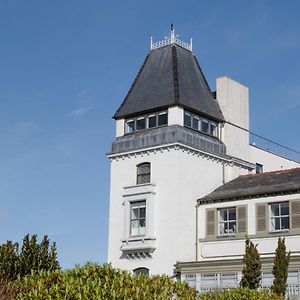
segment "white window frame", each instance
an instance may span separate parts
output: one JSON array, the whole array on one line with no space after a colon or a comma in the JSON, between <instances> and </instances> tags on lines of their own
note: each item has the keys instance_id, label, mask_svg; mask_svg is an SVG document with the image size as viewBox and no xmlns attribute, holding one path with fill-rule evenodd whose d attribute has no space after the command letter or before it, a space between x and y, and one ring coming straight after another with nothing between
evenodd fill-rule
<instances>
[{"instance_id":1,"label":"white window frame","mask_svg":"<svg viewBox=\"0 0 300 300\"><path fill-rule=\"evenodd\" d=\"M142 200L138 201L130 202L130 226L129 233L130 231L130 236L133 237L145 236L147 233L147 211L146 200ZM137 229L137 233L133 233L133 226L134 222L135 224L137 223L138 224ZM135 219L133 216L133 210L136 210L134 209L138 209L138 215ZM140 217L140 210L144 208L145 210L144 217ZM140 222L144 222L145 226L140 226Z\"/></svg>"},{"instance_id":2,"label":"white window frame","mask_svg":"<svg viewBox=\"0 0 300 300\"><path fill-rule=\"evenodd\" d=\"M227 207L223 208L219 208L217 211L218 217L218 236L233 236L236 234L237 224L237 211L236 207ZM235 223L233 232L225 232L225 224L229 224L231 223ZM229 210L235 210L235 219L233 220L229 220ZM227 220L221 220L221 211L226 211L227 216ZM224 227L224 233L221 233L221 227L222 223Z\"/></svg>"},{"instance_id":3,"label":"white window frame","mask_svg":"<svg viewBox=\"0 0 300 300\"><path fill-rule=\"evenodd\" d=\"M277 202L269 203L269 231L272 232L288 232L290 229L290 203L289 201L285 201L283 202ZM281 212L281 206L283 205L287 205L288 207L288 215L282 215ZM288 218L289 222L289 224L288 228L282 228L282 219L284 218ZM272 220L275 220L278 219L280 220L280 227L279 229L273 228L274 226ZM272 207L276 206L274 205L278 205L278 209L279 213L277 216L272 214Z\"/></svg>"}]
</instances>

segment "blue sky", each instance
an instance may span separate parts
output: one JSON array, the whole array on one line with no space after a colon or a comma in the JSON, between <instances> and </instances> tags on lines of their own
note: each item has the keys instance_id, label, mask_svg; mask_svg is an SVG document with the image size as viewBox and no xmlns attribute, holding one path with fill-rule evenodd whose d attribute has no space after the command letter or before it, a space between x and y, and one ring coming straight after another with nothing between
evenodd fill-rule
<instances>
[{"instance_id":1,"label":"blue sky","mask_svg":"<svg viewBox=\"0 0 300 300\"><path fill-rule=\"evenodd\" d=\"M300 149L299 128L300 98L300 1L263 0L249 1L238 0L186 1L162 1L30 0L0 0L0 243L7 240L20 241L26 233L48 234L51 240L56 241L61 264L65 269L87 261L105 262L107 253L109 187L109 162L105 155L109 150L115 131L112 116L124 98L149 49L150 35L158 41L168 34L171 22L183 41L193 37L193 50L213 90L216 77L226 75L248 86L250 90L251 130L257 133L295 149Z\"/></svg>"}]
</instances>

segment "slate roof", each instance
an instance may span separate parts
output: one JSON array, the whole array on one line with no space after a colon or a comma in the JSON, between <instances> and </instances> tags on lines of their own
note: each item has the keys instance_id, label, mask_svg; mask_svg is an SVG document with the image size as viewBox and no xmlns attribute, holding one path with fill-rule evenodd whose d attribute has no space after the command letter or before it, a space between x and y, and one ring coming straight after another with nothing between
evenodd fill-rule
<instances>
[{"instance_id":1,"label":"slate roof","mask_svg":"<svg viewBox=\"0 0 300 300\"><path fill-rule=\"evenodd\" d=\"M296 192L300 193L300 168L295 168L293 169L281 170L263 173L255 174L243 175L221 186L215 190L211 193L199 199L197 203L207 203L212 201L225 200L236 200L246 198L267 196L277 194L296 193Z\"/></svg>"},{"instance_id":2,"label":"slate roof","mask_svg":"<svg viewBox=\"0 0 300 300\"><path fill-rule=\"evenodd\" d=\"M166 108L173 105L180 105L217 120L224 120L220 107L217 101L214 97L203 74L195 56L189 51L177 45L172 44L150 51L145 60L126 97L114 116L115 119L160 109Z\"/></svg>"}]
</instances>

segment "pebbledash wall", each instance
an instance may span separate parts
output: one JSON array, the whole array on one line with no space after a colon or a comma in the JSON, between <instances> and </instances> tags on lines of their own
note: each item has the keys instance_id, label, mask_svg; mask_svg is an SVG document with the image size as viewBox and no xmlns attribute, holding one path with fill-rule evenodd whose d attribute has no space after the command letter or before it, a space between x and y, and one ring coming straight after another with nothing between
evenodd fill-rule
<instances>
[{"instance_id":1,"label":"pebbledash wall","mask_svg":"<svg viewBox=\"0 0 300 300\"><path fill-rule=\"evenodd\" d=\"M249 115L248 88L227 77L217 78L216 99L210 100L213 106L219 105L224 117L224 121L213 118L218 124L218 135L214 136L195 130L185 123L185 114L191 112L206 118L208 113L178 102L132 113L116 115L116 138L108 155L111 162L108 260L113 266L135 272L142 270L150 274L164 274L173 275L176 262L189 262L231 259L242 254L244 247L242 239L230 242L205 241L205 205L198 212L198 218L196 222L196 208L197 200L240 175L254 173L256 164L262 165L265 171L294 168L300 165L296 162L249 144ZM160 111L168 112L168 122L164 126L128 132L128 120ZM131 232L132 210L133 205L145 205L145 231L138 235ZM137 178L138 166L143 163L150 163L150 181L138 185ZM258 249L270 254L275 244L275 239L264 238ZM257 200L249 200L248 227L252 235L254 220L250 208ZM183 273L196 278L196 273L191 272L194 267L185 268L184 263L180 269ZM128 94L132 95L144 71L143 67ZM163 47L179 47L177 40L171 40ZM287 239L288 248L296 246L292 237ZM165 57L158 55L155 59L160 59L159 64L163 66ZM150 56L155 54L159 49L154 48L150 50ZM180 73L173 77L180 82ZM126 106L127 97L120 108ZM138 223L144 217L138 216ZM138 102L136 107L142 105ZM210 92L209 87L204 87Z\"/></svg>"}]
</instances>

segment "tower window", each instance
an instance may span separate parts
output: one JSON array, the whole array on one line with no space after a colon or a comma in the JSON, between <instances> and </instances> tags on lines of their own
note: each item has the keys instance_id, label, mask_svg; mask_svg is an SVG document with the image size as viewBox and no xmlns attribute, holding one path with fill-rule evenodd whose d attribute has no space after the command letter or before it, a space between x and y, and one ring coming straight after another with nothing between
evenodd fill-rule
<instances>
[{"instance_id":1,"label":"tower window","mask_svg":"<svg viewBox=\"0 0 300 300\"><path fill-rule=\"evenodd\" d=\"M150 171L151 173L150 167L150 163L143 163L137 166L137 184L151 183L150 182Z\"/></svg>"},{"instance_id":2,"label":"tower window","mask_svg":"<svg viewBox=\"0 0 300 300\"><path fill-rule=\"evenodd\" d=\"M263 165L258 163L256 163L256 173L263 173Z\"/></svg>"},{"instance_id":3,"label":"tower window","mask_svg":"<svg viewBox=\"0 0 300 300\"><path fill-rule=\"evenodd\" d=\"M215 137L218 137L218 123L215 121L210 120L204 118L199 115L192 113L188 111L184 111L184 126L192 128L196 130Z\"/></svg>"},{"instance_id":4,"label":"tower window","mask_svg":"<svg viewBox=\"0 0 300 300\"><path fill-rule=\"evenodd\" d=\"M142 130L150 128L156 128L154 127L164 126L168 124L168 115L167 111L160 111L162 112L152 113L148 115L139 116L132 118L129 119L125 121L125 133L132 133L136 131Z\"/></svg>"},{"instance_id":5,"label":"tower window","mask_svg":"<svg viewBox=\"0 0 300 300\"><path fill-rule=\"evenodd\" d=\"M168 116L166 112L162 113L161 112L158 116L158 126L167 125L168 123Z\"/></svg>"},{"instance_id":6,"label":"tower window","mask_svg":"<svg viewBox=\"0 0 300 300\"><path fill-rule=\"evenodd\" d=\"M130 222L130 232L131 236L138 236L145 235L146 233L146 201L137 201L139 202L135 202L131 203Z\"/></svg>"}]
</instances>

